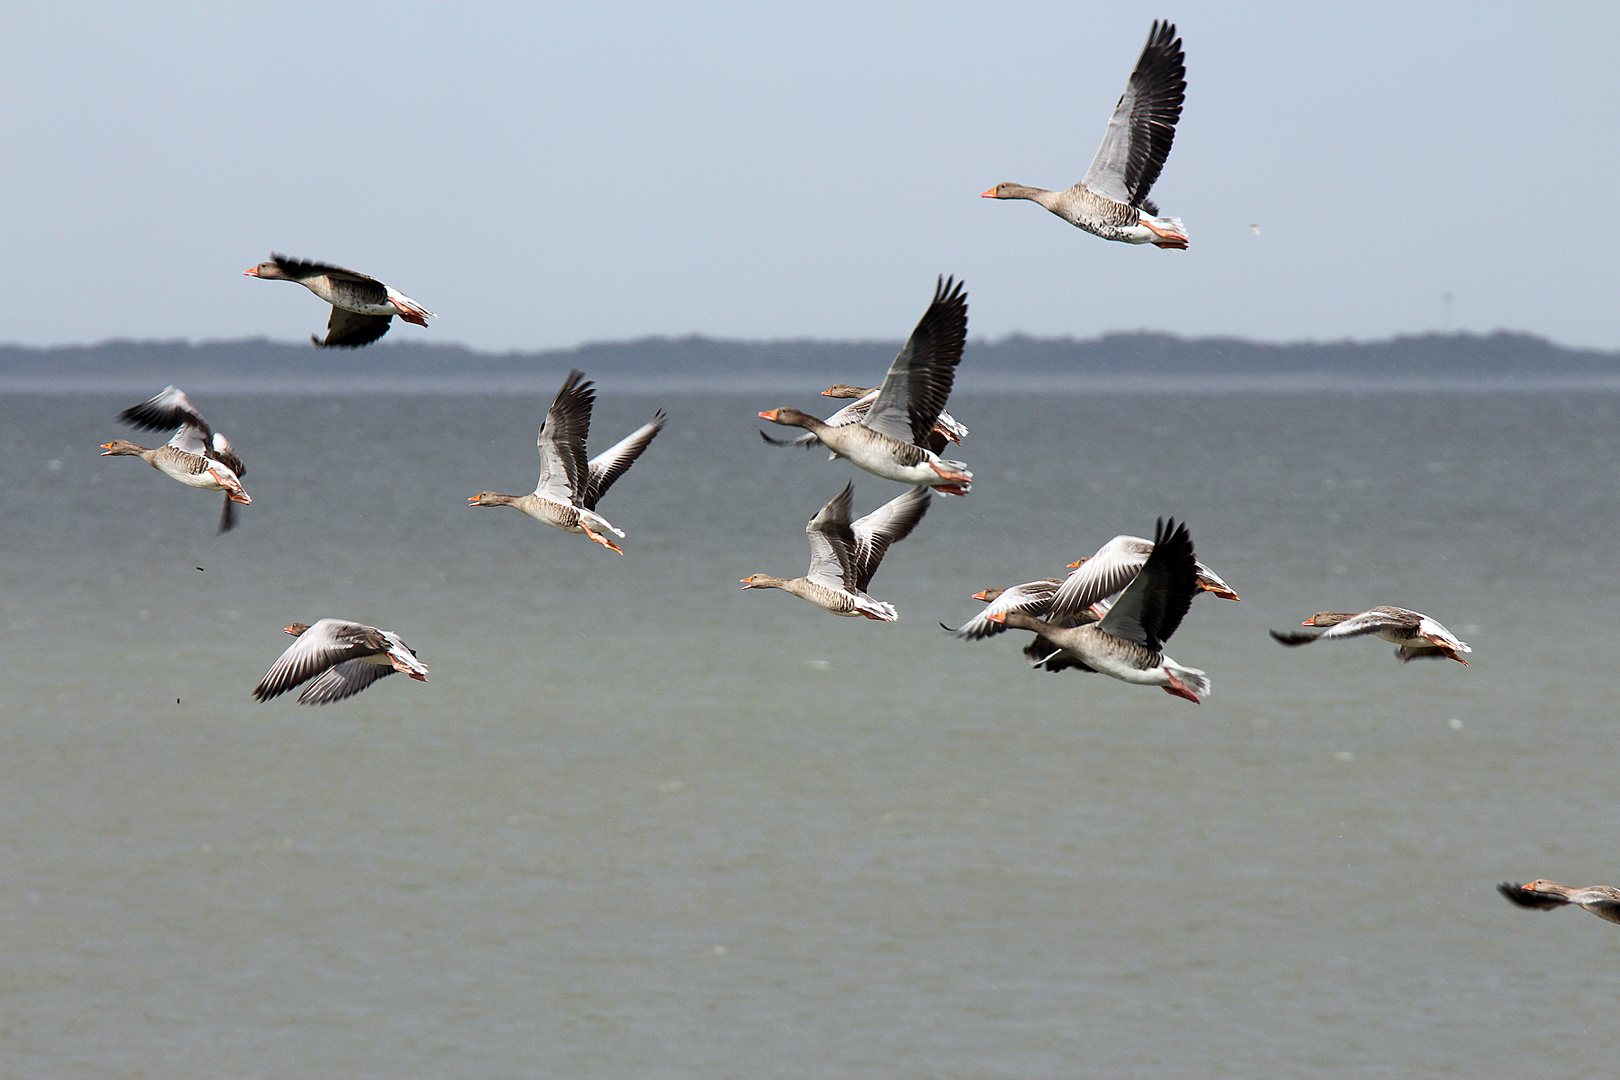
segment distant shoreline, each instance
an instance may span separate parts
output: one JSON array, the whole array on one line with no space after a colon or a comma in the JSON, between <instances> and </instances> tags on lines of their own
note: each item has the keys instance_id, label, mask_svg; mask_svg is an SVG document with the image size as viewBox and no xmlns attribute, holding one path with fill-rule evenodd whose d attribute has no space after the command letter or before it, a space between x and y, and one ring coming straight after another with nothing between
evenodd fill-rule
<instances>
[{"instance_id":1,"label":"distant shoreline","mask_svg":"<svg viewBox=\"0 0 1620 1080\"><path fill-rule=\"evenodd\" d=\"M835 381L878 381L902 342L732 341L693 336L583 345L572 349L522 353L481 353L459 346L403 341L352 351L319 351L307 345L255 339L224 342L108 342L96 345L40 348L0 345L0 393L63 393L139 390L171 383L200 390L266 393L451 393L548 392L574 366L623 389L737 391L817 389ZM1012 337L969 341L959 370L957 387L972 392L1198 392L1411 389L1539 390L1620 387L1620 352L1568 348L1529 334L1500 331L1490 334L1427 334L1367 342L1268 344L1228 338L1184 338L1158 333L1113 334L1091 339Z\"/></svg>"}]
</instances>

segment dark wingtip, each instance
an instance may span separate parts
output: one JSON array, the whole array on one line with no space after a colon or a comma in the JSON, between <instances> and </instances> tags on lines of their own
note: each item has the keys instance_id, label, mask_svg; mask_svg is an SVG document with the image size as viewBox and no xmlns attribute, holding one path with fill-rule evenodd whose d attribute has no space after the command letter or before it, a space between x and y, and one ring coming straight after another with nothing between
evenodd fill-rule
<instances>
[{"instance_id":1,"label":"dark wingtip","mask_svg":"<svg viewBox=\"0 0 1620 1080\"><path fill-rule=\"evenodd\" d=\"M1267 630L1273 639L1286 646L1297 646L1312 642L1316 639L1317 635L1308 632L1296 631L1281 632L1274 630Z\"/></svg>"}]
</instances>

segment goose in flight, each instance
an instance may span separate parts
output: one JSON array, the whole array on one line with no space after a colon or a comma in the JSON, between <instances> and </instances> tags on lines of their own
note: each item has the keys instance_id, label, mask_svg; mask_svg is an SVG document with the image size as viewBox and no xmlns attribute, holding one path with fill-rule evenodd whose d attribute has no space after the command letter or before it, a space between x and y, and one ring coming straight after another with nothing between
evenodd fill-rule
<instances>
[{"instance_id":1,"label":"goose in flight","mask_svg":"<svg viewBox=\"0 0 1620 1080\"><path fill-rule=\"evenodd\" d=\"M998 612L988 617L1011 628L1034 631L1074 658L1082 669L1100 672L1130 683L1159 686L1171 694L1197 703L1210 691L1210 683L1203 671L1185 667L1164 655L1163 644L1177 629L1198 589L1196 556L1187 528L1173 519L1158 521L1152 553L1098 621L1080 626L1064 626L1017 611ZM1061 588L1051 603L1055 612Z\"/></svg>"},{"instance_id":2,"label":"goose in flight","mask_svg":"<svg viewBox=\"0 0 1620 1080\"><path fill-rule=\"evenodd\" d=\"M1620 923L1620 889L1608 886L1571 887L1543 879L1539 879L1524 885L1507 882L1500 883L1498 890L1506 899L1519 906L1534 909L1549 910L1571 904L1577 905L1597 916L1611 922Z\"/></svg>"},{"instance_id":3,"label":"goose in flight","mask_svg":"<svg viewBox=\"0 0 1620 1080\"><path fill-rule=\"evenodd\" d=\"M1380 606L1358 613L1320 612L1301 623L1312 630L1270 631L1272 638L1287 646L1298 646L1315 641L1372 635L1397 645L1395 654L1403 664L1418 658L1449 658L1467 666L1460 653L1470 653L1472 649L1436 620L1422 613L1398 607Z\"/></svg>"},{"instance_id":4,"label":"goose in flight","mask_svg":"<svg viewBox=\"0 0 1620 1080\"><path fill-rule=\"evenodd\" d=\"M893 363L866 414L853 421L836 425L791 408L779 408L757 414L777 424L804 427L813 438L794 440L799 445L825 445L834 457L843 457L872 474L910 484L931 487L943 494L967 495L973 477L962 462L942 459L927 446L950 392L965 341L967 326L967 302L963 283L941 277L932 302Z\"/></svg>"},{"instance_id":5,"label":"goose in flight","mask_svg":"<svg viewBox=\"0 0 1620 1080\"><path fill-rule=\"evenodd\" d=\"M165 446L149 449L119 438L102 445L103 456L137 456L165 474L190 487L227 493L217 532L224 533L235 526L234 504L249 505L252 501L240 482L246 467L224 435L213 431L181 390L171 385L152 398L119 414L120 421L140 429L161 431L174 429L173 436Z\"/></svg>"},{"instance_id":6,"label":"goose in flight","mask_svg":"<svg viewBox=\"0 0 1620 1080\"><path fill-rule=\"evenodd\" d=\"M311 341L318 348L357 348L374 342L387 333L394 315L425 328L427 318L437 316L397 290L367 275L323 263L291 259L272 252L270 260L244 271L244 275L270 280L286 280L302 284L318 297L332 305L327 334L324 340L312 334Z\"/></svg>"},{"instance_id":7,"label":"goose in flight","mask_svg":"<svg viewBox=\"0 0 1620 1080\"><path fill-rule=\"evenodd\" d=\"M1138 61L1106 127L1104 139L1084 179L1063 191L1051 191L1016 183L1001 183L981 195L988 198L1032 200L1075 226L1108 240L1178 249L1186 249L1189 239L1180 219L1163 216L1147 197L1169 154L1184 100L1185 82L1184 52L1173 23L1155 21Z\"/></svg>"},{"instance_id":8,"label":"goose in flight","mask_svg":"<svg viewBox=\"0 0 1620 1080\"><path fill-rule=\"evenodd\" d=\"M572 370L553 401L536 437L542 468L535 492L517 497L486 491L469 498L469 506L513 506L534 519L564 531L586 535L593 541L623 555L623 550L603 533L624 538L626 534L594 511L599 500L650 444L666 423L666 414L658 409L652 420L587 463L585 449L594 401L593 383L584 380L582 371Z\"/></svg>"},{"instance_id":9,"label":"goose in flight","mask_svg":"<svg viewBox=\"0 0 1620 1080\"><path fill-rule=\"evenodd\" d=\"M862 616L879 621L897 621L894 605L873 598L865 592L889 545L904 539L924 516L930 504L929 488L919 485L850 524L853 483L849 483L808 522L806 529L812 551L811 565L805 576L788 580L757 573L740 581L744 588L779 588L837 615L848 617Z\"/></svg>"},{"instance_id":10,"label":"goose in flight","mask_svg":"<svg viewBox=\"0 0 1620 1080\"><path fill-rule=\"evenodd\" d=\"M426 683L428 670L396 633L345 620L324 618L314 624L294 623L284 629L297 639L270 668L252 694L263 703L311 679L316 679L299 695L299 704L318 705L341 700L359 693L374 682L397 671Z\"/></svg>"}]
</instances>

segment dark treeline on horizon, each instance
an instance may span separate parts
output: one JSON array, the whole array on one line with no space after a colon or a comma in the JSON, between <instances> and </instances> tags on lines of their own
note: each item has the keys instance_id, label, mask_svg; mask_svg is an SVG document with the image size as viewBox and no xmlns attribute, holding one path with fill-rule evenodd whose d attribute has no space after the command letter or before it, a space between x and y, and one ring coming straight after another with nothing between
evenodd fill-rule
<instances>
[{"instance_id":1,"label":"dark treeline on horizon","mask_svg":"<svg viewBox=\"0 0 1620 1080\"><path fill-rule=\"evenodd\" d=\"M478 352L461 346L398 341L356 350L318 350L308 345L256 339L204 343L111 341L89 346L31 347L0 344L0 377L39 380L148 376L175 383L190 378L326 378L398 376L507 380L578 367L595 376L763 378L814 375L879 379L902 341L737 341L688 336L586 344L570 349L500 353ZM1489 334L1424 334L1370 342L1269 344L1233 338L1188 338L1149 332L1111 334L1091 339L1010 336L996 341L970 340L964 354L962 374L1004 373L1027 376L1180 374L1198 376L1333 375L1390 378L1620 374L1620 352L1569 348L1526 333L1500 331Z\"/></svg>"}]
</instances>

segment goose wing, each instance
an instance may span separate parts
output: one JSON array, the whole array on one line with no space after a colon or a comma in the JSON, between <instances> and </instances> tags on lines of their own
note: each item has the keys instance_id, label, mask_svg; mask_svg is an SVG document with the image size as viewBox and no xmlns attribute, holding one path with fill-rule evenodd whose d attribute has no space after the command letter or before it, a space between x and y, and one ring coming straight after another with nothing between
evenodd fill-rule
<instances>
[{"instance_id":1,"label":"goose wing","mask_svg":"<svg viewBox=\"0 0 1620 1080\"><path fill-rule=\"evenodd\" d=\"M1107 542L1093 555L1083 560L1068 576L1052 599L1050 621L1055 621L1083 613L1094 604L1124 590L1143 568L1154 546L1151 542L1139 537L1120 535Z\"/></svg>"},{"instance_id":2,"label":"goose wing","mask_svg":"<svg viewBox=\"0 0 1620 1080\"><path fill-rule=\"evenodd\" d=\"M342 662L328 669L306 687L297 700L300 705L321 705L345 699L359 693L378 680L395 673L395 668L358 659Z\"/></svg>"},{"instance_id":3,"label":"goose wing","mask_svg":"<svg viewBox=\"0 0 1620 1080\"><path fill-rule=\"evenodd\" d=\"M339 663L387 651L388 644L381 631L373 627L338 619L321 619L299 635L272 666L253 692L256 699L262 702L279 695Z\"/></svg>"},{"instance_id":4,"label":"goose wing","mask_svg":"<svg viewBox=\"0 0 1620 1080\"><path fill-rule=\"evenodd\" d=\"M365 314L333 306L325 339L321 340L312 335L311 340L319 348L356 348L372 343L386 334L390 328L392 316Z\"/></svg>"},{"instance_id":5,"label":"goose wing","mask_svg":"<svg viewBox=\"0 0 1620 1080\"><path fill-rule=\"evenodd\" d=\"M1155 21L1143 50L1108 123L1102 143L1080 186L1116 201L1142 207L1169 154L1184 100L1185 82L1184 52L1173 23Z\"/></svg>"},{"instance_id":6,"label":"goose wing","mask_svg":"<svg viewBox=\"0 0 1620 1080\"><path fill-rule=\"evenodd\" d=\"M667 414L660 408L649 422L596 457L589 461L587 482L582 504L586 509L594 509L598 501L615 481L626 471L661 431L667 420Z\"/></svg>"},{"instance_id":7,"label":"goose wing","mask_svg":"<svg viewBox=\"0 0 1620 1080\"><path fill-rule=\"evenodd\" d=\"M313 278L325 276L332 281L348 283L358 298L373 304L381 304L387 301L387 286L373 277L337 266L316 261L294 259L280 254L272 253L270 260L288 277L301 283Z\"/></svg>"},{"instance_id":8,"label":"goose wing","mask_svg":"<svg viewBox=\"0 0 1620 1080\"><path fill-rule=\"evenodd\" d=\"M1414 631L1423 618L1416 613L1407 612L1403 609L1375 608L1358 614L1335 625L1321 630L1318 636L1323 640L1373 635L1388 631Z\"/></svg>"},{"instance_id":9,"label":"goose wing","mask_svg":"<svg viewBox=\"0 0 1620 1080\"><path fill-rule=\"evenodd\" d=\"M807 523L806 530L811 548L812 558L806 578L815 583L839 590L854 589L856 576L854 553L856 541L849 522L853 486L851 482Z\"/></svg>"},{"instance_id":10,"label":"goose wing","mask_svg":"<svg viewBox=\"0 0 1620 1080\"><path fill-rule=\"evenodd\" d=\"M948 399L965 342L967 326L967 304L964 284L943 276L937 281L934 299L889 370L862 423L870 429L914 445L923 445Z\"/></svg>"},{"instance_id":11,"label":"goose wing","mask_svg":"<svg viewBox=\"0 0 1620 1080\"><path fill-rule=\"evenodd\" d=\"M192 404L186 394L173 385L169 385L160 393L140 404L130 407L119 414L118 419L126 424L143 430L166 431L188 426L198 430L204 443L212 437L209 426Z\"/></svg>"},{"instance_id":12,"label":"goose wing","mask_svg":"<svg viewBox=\"0 0 1620 1080\"><path fill-rule=\"evenodd\" d=\"M586 491L589 473L585 450L594 401L593 383L585 380L581 371L571 370L553 401L538 434L537 441L542 467L535 494L568 504L574 504Z\"/></svg>"},{"instance_id":13,"label":"goose wing","mask_svg":"<svg viewBox=\"0 0 1620 1080\"><path fill-rule=\"evenodd\" d=\"M228 467L239 479L245 476L246 471L244 463L228 440L222 433L213 432L208 455Z\"/></svg>"},{"instance_id":14,"label":"goose wing","mask_svg":"<svg viewBox=\"0 0 1620 1080\"><path fill-rule=\"evenodd\" d=\"M1171 518L1158 520L1153 548L1141 569L1097 625L1100 630L1157 652L1180 624L1197 589L1196 562L1193 545L1186 527Z\"/></svg>"},{"instance_id":15,"label":"goose wing","mask_svg":"<svg viewBox=\"0 0 1620 1080\"><path fill-rule=\"evenodd\" d=\"M925 515L932 501L931 490L925 486L916 486L855 522L851 528L854 544L853 550L854 582L856 589L865 590L890 545L905 538Z\"/></svg>"},{"instance_id":16,"label":"goose wing","mask_svg":"<svg viewBox=\"0 0 1620 1080\"><path fill-rule=\"evenodd\" d=\"M1020 584L1003 590L991 600L979 614L950 633L963 640L978 640L1004 632L1006 628L1003 623L990 621L989 615L1019 612L1043 619L1049 610L1052 598L1062 583L1061 579L1043 579Z\"/></svg>"}]
</instances>

